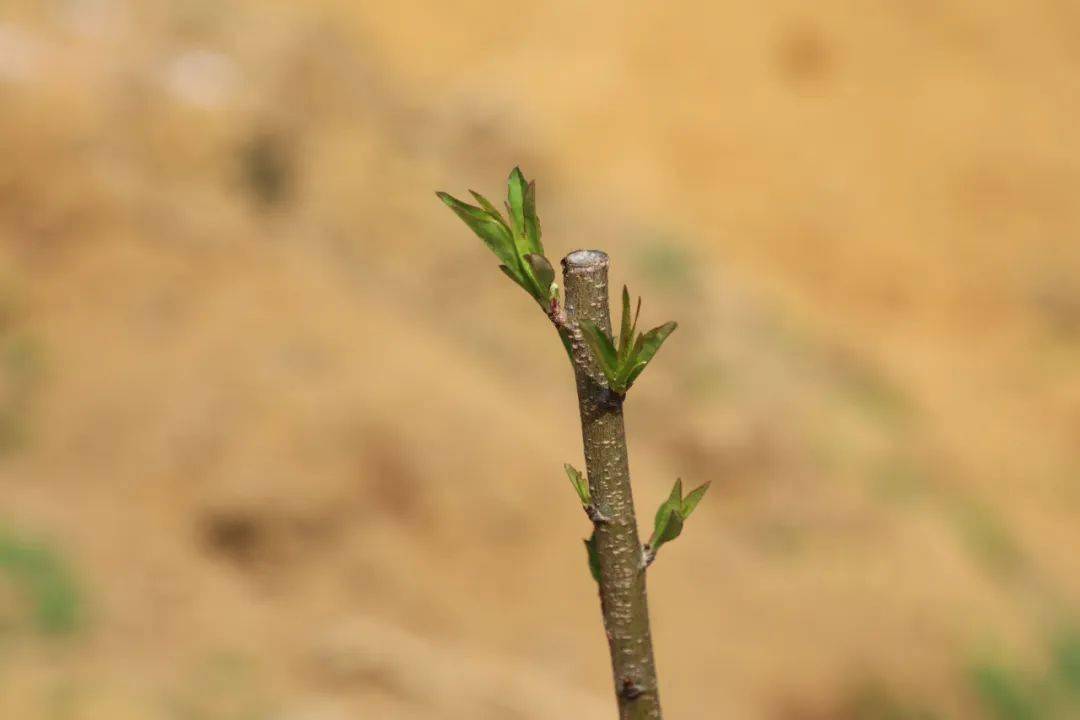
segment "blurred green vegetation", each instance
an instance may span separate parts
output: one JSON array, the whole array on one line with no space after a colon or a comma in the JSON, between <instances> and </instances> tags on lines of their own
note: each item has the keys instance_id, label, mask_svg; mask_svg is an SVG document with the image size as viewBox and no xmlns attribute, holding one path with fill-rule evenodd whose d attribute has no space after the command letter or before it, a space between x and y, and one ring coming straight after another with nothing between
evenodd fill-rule
<instances>
[{"instance_id":1,"label":"blurred green vegetation","mask_svg":"<svg viewBox=\"0 0 1080 720\"><path fill-rule=\"evenodd\" d=\"M8 585L16 602L12 610L0 606L0 630L14 630L29 624L42 634L49 636L66 636L78 631L84 620L83 594L66 560L50 545L26 537L7 528L0 527L0 586Z\"/></svg>"},{"instance_id":2,"label":"blurred green vegetation","mask_svg":"<svg viewBox=\"0 0 1080 720\"><path fill-rule=\"evenodd\" d=\"M984 658L971 662L964 671L967 686L976 700L974 717L980 720L1074 720L1080 716L1080 628L1072 624L1064 624L1053 631L1046 644L1044 657L1031 665L1007 662L997 658ZM889 684L887 680L881 679L857 686L840 706L825 717L849 720L947 720L951 714L931 701L921 697L910 697Z\"/></svg>"},{"instance_id":3,"label":"blurred green vegetation","mask_svg":"<svg viewBox=\"0 0 1080 720\"><path fill-rule=\"evenodd\" d=\"M987 720L1071 720L1080 716L1080 632L1075 624L1067 624L1055 630L1047 644L1045 661L1036 668L1027 668L998 660L986 660L973 663L968 672L969 680Z\"/></svg>"},{"instance_id":4,"label":"blurred green vegetation","mask_svg":"<svg viewBox=\"0 0 1080 720\"><path fill-rule=\"evenodd\" d=\"M997 512L988 505L970 498L955 498L951 504L952 516L958 531L972 553L985 569L1002 577L1009 577L1022 570L1025 564L1024 553L1017 539Z\"/></svg>"}]
</instances>

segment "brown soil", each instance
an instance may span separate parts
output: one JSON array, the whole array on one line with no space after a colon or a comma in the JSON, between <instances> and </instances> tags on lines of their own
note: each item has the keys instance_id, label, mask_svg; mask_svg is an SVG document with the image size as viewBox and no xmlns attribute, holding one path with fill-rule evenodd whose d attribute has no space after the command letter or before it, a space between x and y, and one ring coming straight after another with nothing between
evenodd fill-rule
<instances>
[{"instance_id":1,"label":"brown soil","mask_svg":"<svg viewBox=\"0 0 1080 720\"><path fill-rule=\"evenodd\" d=\"M981 718L967 668L987 655L1034 674L1046 663L1046 643L1080 605L1080 282L1080 15L1069 2L817 3L575 3L559 0L522 6L431 2L16 0L0 7L0 443L0 547L44 542L72 570L76 627L50 631L34 620L36 596L14 572L0 573L0 718L241 720L611 718L606 646L580 540L588 530L560 468L581 455L572 382L559 344L530 300L498 274L492 257L433 196L434 189L495 195L514 163L537 178L549 256L600 246L614 256L614 281L645 295L644 323L678 319L681 327L636 388L627 409L639 513L646 521L676 476L714 486L680 540L665 549L649 580L664 703L670 718L870 718L867 691L960 718Z\"/></svg>"}]
</instances>

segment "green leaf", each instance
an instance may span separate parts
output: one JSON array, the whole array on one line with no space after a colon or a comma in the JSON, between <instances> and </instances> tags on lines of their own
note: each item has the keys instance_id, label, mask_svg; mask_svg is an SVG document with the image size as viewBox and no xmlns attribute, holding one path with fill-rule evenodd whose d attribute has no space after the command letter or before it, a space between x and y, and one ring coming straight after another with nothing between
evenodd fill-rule
<instances>
[{"instance_id":1,"label":"green leaf","mask_svg":"<svg viewBox=\"0 0 1080 720\"><path fill-rule=\"evenodd\" d=\"M682 518L680 512L682 505L682 486L681 479L677 479L669 496L659 507L654 520L654 531L649 543L653 550L658 550L661 545L677 537L682 532Z\"/></svg>"},{"instance_id":2,"label":"green leaf","mask_svg":"<svg viewBox=\"0 0 1080 720\"><path fill-rule=\"evenodd\" d=\"M658 540L665 532L671 516L675 512L666 500L658 509L654 519L654 529L649 541L649 545L655 550L659 545Z\"/></svg>"},{"instance_id":3,"label":"green leaf","mask_svg":"<svg viewBox=\"0 0 1080 720\"><path fill-rule=\"evenodd\" d=\"M685 521L690 515L701 500L711 483L705 483L694 490L684 498L682 494L683 489L681 479L677 479L668 498L659 507L654 520L654 530L649 542L650 548L654 556L662 545L680 536L683 530Z\"/></svg>"},{"instance_id":4,"label":"green leaf","mask_svg":"<svg viewBox=\"0 0 1080 720\"><path fill-rule=\"evenodd\" d=\"M682 501L680 510L680 514L683 520L687 519L696 507L711 485L711 481L703 484L689 493Z\"/></svg>"},{"instance_id":5,"label":"green leaf","mask_svg":"<svg viewBox=\"0 0 1080 720\"><path fill-rule=\"evenodd\" d=\"M528 183L520 169L515 166L508 179L506 218L484 195L472 190L468 191L480 206L468 204L444 192L437 193L438 197L460 217L488 246L496 255L504 267L502 271L533 296L546 311L557 289L554 283L554 270L543 255L540 224L536 211L535 183ZM538 258L528 258L535 254Z\"/></svg>"},{"instance_id":6,"label":"green leaf","mask_svg":"<svg viewBox=\"0 0 1080 720\"><path fill-rule=\"evenodd\" d=\"M682 485L681 478L678 478L675 483L667 501L673 504L673 507L680 508L682 503Z\"/></svg>"},{"instance_id":7,"label":"green leaf","mask_svg":"<svg viewBox=\"0 0 1080 720\"><path fill-rule=\"evenodd\" d=\"M535 253L542 255L544 251L541 239L542 233L540 222L536 210L536 200L535 181L532 181L527 184L524 200L524 205L523 209L525 234L529 242Z\"/></svg>"},{"instance_id":8,"label":"green leaf","mask_svg":"<svg viewBox=\"0 0 1080 720\"><path fill-rule=\"evenodd\" d=\"M518 274L505 265L500 265L499 268L503 273L523 289L531 295L534 295L534 290L529 286L528 281L523 278Z\"/></svg>"},{"instance_id":9,"label":"green leaf","mask_svg":"<svg viewBox=\"0 0 1080 720\"><path fill-rule=\"evenodd\" d=\"M648 363L653 357L667 338L677 327L677 322L668 322L643 334L636 342L633 355L635 364Z\"/></svg>"},{"instance_id":10,"label":"green leaf","mask_svg":"<svg viewBox=\"0 0 1080 720\"><path fill-rule=\"evenodd\" d=\"M621 332L618 341L618 352L619 366L616 381L612 384L621 392L625 393L636 377L644 368L636 369L636 360L632 357L637 344L635 339L637 322L641 307L641 298L639 297L635 313L631 318L630 311L630 296L627 288L624 284L622 295Z\"/></svg>"},{"instance_id":11,"label":"green leaf","mask_svg":"<svg viewBox=\"0 0 1080 720\"><path fill-rule=\"evenodd\" d=\"M596 532L594 531L590 538L583 540L587 551L588 562L590 573L595 581L598 583L601 581L601 574L600 559L596 544Z\"/></svg>"},{"instance_id":12,"label":"green leaf","mask_svg":"<svg viewBox=\"0 0 1080 720\"><path fill-rule=\"evenodd\" d=\"M438 192L437 196L464 222L473 230L506 266L517 267L519 262L515 248L514 240L500 217L491 215L487 210L462 202L444 192Z\"/></svg>"},{"instance_id":13,"label":"green leaf","mask_svg":"<svg viewBox=\"0 0 1080 720\"><path fill-rule=\"evenodd\" d=\"M630 298L628 289L624 284L622 295L621 330L618 339L618 355L621 366L625 362L630 349L634 340L632 336L630 308Z\"/></svg>"},{"instance_id":14,"label":"green leaf","mask_svg":"<svg viewBox=\"0 0 1080 720\"><path fill-rule=\"evenodd\" d=\"M564 469L570 481L581 501L582 505L587 506L591 505L591 499L590 492L587 480L582 473L569 464L564 464Z\"/></svg>"},{"instance_id":15,"label":"green leaf","mask_svg":"<svg viewBox=\"0 0 1080 720\"><path fill-rule=\"evenodd\" d=\"M677 323L670 322L653 329L637 338L627 361L621 369L621 383L627 390L644 370L666 339L677 327Z\"/></svg>"},{"instance_id":16,"label":"green leaf","mask_svg":"<svg viewBox=\"0 0 1080 720\"><path fill-rule=\"evenodd\" d=\"M542 255L536 254L526 254L524 257L531 269L539 289L543 292L542 298L545 300L550 300L552 292L552 287L555 275L554 270L547 258Z\"/></svg>"},{"instance_id":17,"label":"green leaf","mask_svg":"<svg viewBox=\"0 0 1080 720\"><path fill-rule=\"evenodd\" d=\"M527 261L528 254L524 254L520 260L520 270L525 288L542 307L546 308L550 291L550 286L544 289L535 276L532 265Z\"/></svg>"},{"instance_id":18,"label":"green leaf","mask_svg":"<svg viewBox=\"0 0 1080 720\"><path fill-rule=\"evenodd\" d=\"M684 519L676 512L672 512L665 531L661 537L657 547L665 543L675 539L681 534L684 526Z\"/></svg>"},{"instance_id":19,"label":"green leaf","mask_svg":"<svg viewBox=\"0 0 1080 720\"><path fill-rule=\"evenodd\" d=\"M507 203L509 215L516 241L519 237L526 240L522 255L526 252L538 252L539 248L532 247L526 238L525 223L524 199L527 191L527 184L520 168L516 167L511 172L508 179L508 188Z\"/></svg>"},{"instance_id":20,"label":"green leaf","mask_svg":"<svg viewBox=\"0 0 1080 720\"><path fill-rule=\"evenodd\" d=\"M490 216L498 221L506 230L508 236L512 236L509 226L497 208L485 197L476 191L470 190L470 194L476 199L479 204Z\"/></svg>"},{"instance_id":21,"label":"green leaf","mask_svg":"<svg viewBox=\"0 0 1080 720\"><path fill-rule=\"evenodd\" d=\"M642 362L631 367L628 365L630 369L625 378L624 385L628 388L632 385L637 378L646 367L648 363Z\"/></svg>"},{"instance_id":22,"label":"green leaf","mask_svg":"<svg viewBox=\"0 0 1080 720\"><path fill-rule=\"evenodd\" d=\"M615 383L618 366L617 353L608 335L595 324L589 321L584 321L579 325L597 361L609 382Z\"/></svg>"},{"instance_id":23,"label":"green leaf","mask_svg":"<svg viewBox=\"0 0 1080 720\"><path fill-rule=\"evenodd\" d=\"M677 538L682 532L684 521L675 508L666 502L658 512L650 545L655 554L661 546L668 542Z\"/></svg>"}]
</instances>

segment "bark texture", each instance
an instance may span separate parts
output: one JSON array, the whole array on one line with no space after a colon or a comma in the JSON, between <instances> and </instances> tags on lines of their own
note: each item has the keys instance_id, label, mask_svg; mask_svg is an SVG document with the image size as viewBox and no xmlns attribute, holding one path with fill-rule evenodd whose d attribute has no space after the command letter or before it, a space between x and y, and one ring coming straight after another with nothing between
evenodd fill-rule
<instances>
[{"instance_id":1,"label":"bark texture","mask_svg":"<svg viewBox=\"0 0 1080 720\"><path fill-rule=\"evenodd\" d=\"M631 489L621 396L611 392L581 333L578 323L587 319L611 334L608 292L608 256L601 251L579 250L563 259L565 302L565 336L569 342L577 384L587 474L592 500L601 520L595 523L596 545L600 562L600 595L603 620L611 655L620 720L660 720L661 715L646 596L646 578Z\"/></svg>"}]
</instances>

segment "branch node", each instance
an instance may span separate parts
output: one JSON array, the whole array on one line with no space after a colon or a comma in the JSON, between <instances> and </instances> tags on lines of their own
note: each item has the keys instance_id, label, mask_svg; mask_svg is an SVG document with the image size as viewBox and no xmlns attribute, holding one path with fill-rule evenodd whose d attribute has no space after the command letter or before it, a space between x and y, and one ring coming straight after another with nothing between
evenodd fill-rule
<instances>
[{"instance_id":1,"label":"branch node","mask_svg":"<svg viewBox=\"0 0 1080 720\"><path fill-rule=\"evenodd\" d=\"M587 516L594 525L605 524L610 522L610 518L604 515L593 505L583 506Z\"/></svg>"},{"instance_id":2,"label":"branch node","mask_svg":"<svg viewBox=\"0 0 1080 720\"><path fill-rule=\"evenodd\" d=\"M632 701L637 699L647 691L631 678L627 677L622 680L622 684L620 692L621 696Z\"/></svg>"},{"instance_id":3,"label":"branch node","mask_svg":"<svg viewBox=\"0 0 1080 720\"><path fill-rule=\"evenodd\" d=\"M642 552L640 568L643 571L649 567L655 560L658 552L647 543L642 546Z\"/></svg>"}]
</instances>

